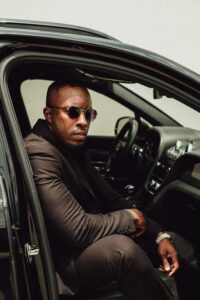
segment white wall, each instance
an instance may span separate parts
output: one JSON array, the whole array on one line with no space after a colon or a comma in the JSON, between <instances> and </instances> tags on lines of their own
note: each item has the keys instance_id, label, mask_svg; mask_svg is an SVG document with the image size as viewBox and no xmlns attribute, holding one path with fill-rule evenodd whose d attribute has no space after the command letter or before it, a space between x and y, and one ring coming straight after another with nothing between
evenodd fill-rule
<instances>
[{"instance_id":1,"label":"white wall","mask_svg":"<svg viewBox=\"0 0 200 300\"><path fill-rule=\"evenodd\" d=\"M122 1L118 0L54 0L0 0L0 18L9 18L48 21L84 26L99 30L116 37L127 43L156 52L174 60L187 67L192 69L200 74L200 0L126 0Z\"/></svg>"}]
</instances>

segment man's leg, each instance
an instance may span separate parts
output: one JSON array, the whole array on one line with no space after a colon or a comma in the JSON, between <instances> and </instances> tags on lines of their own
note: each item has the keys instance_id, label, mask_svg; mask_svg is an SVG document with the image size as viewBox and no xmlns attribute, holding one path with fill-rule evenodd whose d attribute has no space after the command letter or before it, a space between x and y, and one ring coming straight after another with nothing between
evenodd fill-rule
<instances>
[{"instance_id":1,"label":"man's leg","mask_svg":"<svg viewBox=\"0 0 200 300\"><path fill-rule=\"evenodd\" d=\"M76 271L80 286L80 291L86 293L94 291L109 283L109 282L116 281L118 285L128 297L129 299L140 300L166 300L173 299L170 293L158 276L144 251L131 239L125 236L119 235L112 235L107 237L106 237L99 240L88 247L77 257L75 265L76 265Z\"/></svg>"}]
</instances>

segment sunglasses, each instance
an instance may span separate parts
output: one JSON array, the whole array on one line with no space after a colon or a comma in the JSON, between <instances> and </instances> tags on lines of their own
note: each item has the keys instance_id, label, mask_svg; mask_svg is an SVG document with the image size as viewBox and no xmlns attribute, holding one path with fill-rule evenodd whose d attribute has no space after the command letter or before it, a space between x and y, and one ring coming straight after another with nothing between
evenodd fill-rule
<instances>
[{"instance_id":1,"label":"sunglasses","mask_svg":"<svg viewBox=\"0 0 200 300\"><path fill-rule=\"evenodd\" d=\"M49 106L49 108L54 108L64 110L68 116L72 119L80 118L81 112L84 112L86 120L88 121L92 121L96 118L97 114L97 111L91 108L85 109L87 110L81 109L82 108L76 106L64 107L60 107L52 105L53 106Z\"/></svg>"}]
</instances>

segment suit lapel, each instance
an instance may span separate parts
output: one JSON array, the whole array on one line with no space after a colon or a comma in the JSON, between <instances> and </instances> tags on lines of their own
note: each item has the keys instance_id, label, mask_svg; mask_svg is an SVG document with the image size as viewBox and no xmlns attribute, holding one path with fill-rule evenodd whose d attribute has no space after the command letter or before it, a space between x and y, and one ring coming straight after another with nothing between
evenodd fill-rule
<instances>
[{"instance_id":1,"label":"suit lapel","mask_svg":"<svg viewBox=\"0 0 200 300\"><path fill-rule=\"evenodd\" d=\"M101 206L99 201L96 197L87 180L83 172L78 164L74 158L70 153L70 152L67 148L49 129L46 124L44 120L38 120L38 121L33 128L33 133L34 133L42 137L58 149L59 151L64 157L67 169L72 177L74 181L79 188L80 190L80 187L86 189L86 190L98 204L98 206L100 205ZM84 152L83 153L83 159L85 159Z\"/></svg>"}]
</instances>

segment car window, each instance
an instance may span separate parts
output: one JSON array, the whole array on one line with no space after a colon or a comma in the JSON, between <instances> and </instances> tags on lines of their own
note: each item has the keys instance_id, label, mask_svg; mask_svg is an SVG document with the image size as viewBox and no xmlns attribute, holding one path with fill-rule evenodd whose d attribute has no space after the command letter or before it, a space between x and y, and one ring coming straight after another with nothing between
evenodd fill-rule
<instances>
[{"instance_id":1,"label":"car window","mask_svg":"<svg viewBox=\"0 0 200 300\"><path fill-rule=\"evenodd\" d=\"M91 90L89 90L92 98L93 107L97 110L98 114L96 120L93 122L91 124L88 135L109 136L115 136L114 130L116 122L120 117L125 116L134 116L134 113L129 109L119 103L108 97L104 95ZM27 80L22 83L21 87L21 91L24 102L29 119L32 127L34 125L38 118L43 118L43 114L42 111L45 106L46 96L46 92L48 87L52 81L46 80Z\"/></svg>"},{"instance_id":2,"label":"car window","mask_svg":"<svg viewBox=\"0 0 200 300\"><path fill-rule=\"evenodd\" d=\"M46 98L46 94L48 87L52 82L53 81L45 80L27 80L22 83L21 88L21 92L24 102L31 126L33 126L39 118L43 118L43 109L45 106Z\"/></svg>"},{"instance_id":3,"label":"car window","mask_svg":"<svg viewBox=\"0 0 200 300\"><path fill-rule=\"evenodd\" d=\"M92 91L90 91L91 97L92 97L93 107L97 110L98 114L96 120L91 124L89 132L89 135L97 135L110 136L114 136L115 134L114 130L115 126L116 123L118 119L124 116L134 116L134 112L119 103L108 97L99 93Z\"/></svg>"},{"instance_id":4,"label":"car window","mask_svg":"<svg viewBox=\"0 0 200 300\"><path fill-rule=\"evenodd\" d=\"M186 105L174 98L170 97L170 98L164 95L154 95L155 91L154 89L138 83L133 83L129 84L121 84L123 85L127 88L136 93L142 97L147 101L164 112L171 117L180 124L186 127L199 130L200 128L200 113L190 107Z\"/></svg>"}]
</instances>

